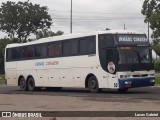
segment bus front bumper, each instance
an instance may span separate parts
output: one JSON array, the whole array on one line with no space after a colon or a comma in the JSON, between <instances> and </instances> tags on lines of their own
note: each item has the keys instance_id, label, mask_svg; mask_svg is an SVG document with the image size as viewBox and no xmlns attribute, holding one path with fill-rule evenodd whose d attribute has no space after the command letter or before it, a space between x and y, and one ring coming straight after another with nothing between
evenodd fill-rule
<instances>
[{"instance_id":1,"label":"bus front bumper","mask_svg":"<svg viewBox=\"0 0 160 120\"><path fill-rule=\"evenodd\" d=\"M146 77L142 78L131 78L119 79L119 89L128 88L144 87L149 86L154 86L155 84L155 77Z\"/></svg>"}]
</instances>

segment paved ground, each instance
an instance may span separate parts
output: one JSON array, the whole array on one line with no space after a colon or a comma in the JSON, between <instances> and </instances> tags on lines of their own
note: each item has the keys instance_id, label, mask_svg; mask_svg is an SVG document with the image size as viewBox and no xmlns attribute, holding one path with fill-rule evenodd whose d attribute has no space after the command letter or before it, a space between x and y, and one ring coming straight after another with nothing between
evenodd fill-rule
<instances>
[{"instance_id":1,"label":"paved ground","mask_svg":"<svg viewBox=\"0 0 160 120\"><path fill-rule=\"evenodd\" d=\"M73 89L69 88L63 89L60 91L47 91L43 90L34 92L24 92L20 91L18 87L7 87L3 85L4 86L0 86L0 111L22 111L20 110L27 111L159 111L160 109L160 87L155 87L141 88L133 89L129 90L126 94L119 94L117 91L113 90L104 90L103 92L94 94L85 89ZM82 118L55 118L58 120L89 120L107 120L105 119L114 120L118 119L121 120L136 119L143 120L151 120L149 119L159 120L160 118L138 118L140 117L134 118L84 118L80 117ZM42 119L40 118L36 118L32 120L40 120ZM52 118L44 118L41 120L45 119L45 120L49 120ZM12 120L16 120L18 119L14 119Z\"/></svg>"}]
</instances>

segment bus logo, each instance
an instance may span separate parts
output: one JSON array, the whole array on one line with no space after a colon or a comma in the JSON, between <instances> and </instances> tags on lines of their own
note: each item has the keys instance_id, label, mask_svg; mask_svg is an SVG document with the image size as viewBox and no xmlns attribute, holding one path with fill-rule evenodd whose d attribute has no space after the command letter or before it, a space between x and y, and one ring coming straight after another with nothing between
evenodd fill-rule
<instances>
[{"instance_id":1,"label":"bus logo","mask_svg":"<svg viewBox=\"0 0 160 120\"><path fill-rule=\"evenodd\" d=\"M11 117L11 112L2 112L2 117Z\"/></svg>"}]
</instances>

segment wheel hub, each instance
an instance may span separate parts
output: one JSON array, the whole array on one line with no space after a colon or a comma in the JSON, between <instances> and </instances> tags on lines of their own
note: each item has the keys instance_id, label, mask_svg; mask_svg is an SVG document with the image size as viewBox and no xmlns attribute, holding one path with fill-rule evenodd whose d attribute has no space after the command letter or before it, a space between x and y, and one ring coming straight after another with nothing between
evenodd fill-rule
<instances>
[{"instance_id":1,"label":"wheel hub","mask_svg":"<svg viewBox=\"0 0 160 120\"><path fill-rule=\"evenodd\" d=\"M93 79L91 82L91 86L92 88L96 88L96 83Z\"/></svg>"}]
</instances>

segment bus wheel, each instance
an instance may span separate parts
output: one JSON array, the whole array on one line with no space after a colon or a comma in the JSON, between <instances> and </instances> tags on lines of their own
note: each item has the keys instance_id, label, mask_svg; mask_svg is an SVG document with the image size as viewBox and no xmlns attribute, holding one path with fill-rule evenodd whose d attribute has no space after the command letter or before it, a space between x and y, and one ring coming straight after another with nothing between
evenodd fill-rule
<instances>
[{"instance_id":1,"label":"bus wheel","mask_svg":"<svg viewBox=\"0 0 160 120\"><path fill-rule=\"evenodd\" d=\"M20 77L20 82L19 86L20 84L20 88L22 91L26 91L27 89L27 85L25 80L23 76L21 79Z\"/></svg>"},{"instance_id":2,"label":"bus wheel","mask_svg":"<svg viewBox=\"0 0 160 120\"><path fill-rule=\"evenodd\" d=\"M99 92L99 86L97 78L95 76L91 76L88 81L88 86L91 93L95 93Z\"/></svg>"},{"instance_id":3,"label":"bus wheel","mask_svg":"<svg viewBox=\"0 0 160 120\"><path fill-rule=\"evenodd\" d=\"M30 91L34 91L35 89L35 82L33 78L31 76L28 80L28 90Z\"/></svg>"},{"instance_id":4,"label":"bus wheel","mask_svg":"<svg viewBox=\"0 0 160 120\"><path fill-rule=\"evenodd\" d=\"M121 88L123 89L118 89L119 93L124 93L128 91L128 88Z\"/></svg>"}]
</instances>

